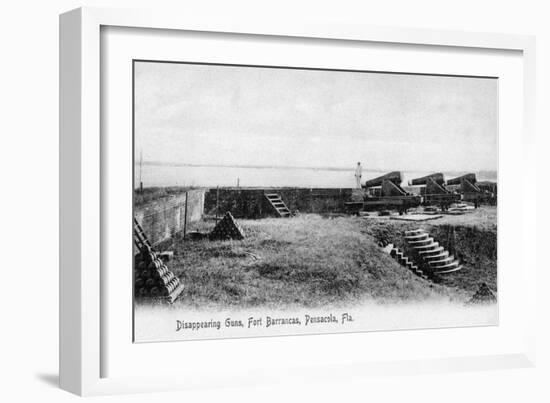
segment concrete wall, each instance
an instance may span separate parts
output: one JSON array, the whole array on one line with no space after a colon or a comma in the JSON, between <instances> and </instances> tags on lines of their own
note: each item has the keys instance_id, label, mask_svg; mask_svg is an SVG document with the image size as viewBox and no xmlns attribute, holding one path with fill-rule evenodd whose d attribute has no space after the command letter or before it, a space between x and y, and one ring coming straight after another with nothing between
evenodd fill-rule
<instances>
[{"instance_id":1,"label":"concrete wall","mask_svg":"<svg viewBox=\"0 0 550 403\"><path fill-rule=\"evenodd\" d=\"M265 193L278 193L287 206L292 211L298 210L303 213L335 213L344 212L344 203L351 200L353 189L349 188L268 188L264 189L238 188L214 188L207 191L205 195L205 214L215 215L216 207L219 203L218 214L223 214L229 210L236 218L258 218L275 216L276 213L265 197Z\"/></svg>"},{"instance_id":2,"label":"concrete wall","mask_svg":"<svg viewBox=\"0 0 550 403\"><path fill-rule=\"evenodd\" d=\"M160 197L145 204L135 209L134 214L136 218L143 228L151 243L154 245L166 240L183 231L185 219L185 209L186 193L179 194ZM204 202L205 190L188 190L187 217L187 225L202 219L204 211Z\"/></svg>"}]
</instances>

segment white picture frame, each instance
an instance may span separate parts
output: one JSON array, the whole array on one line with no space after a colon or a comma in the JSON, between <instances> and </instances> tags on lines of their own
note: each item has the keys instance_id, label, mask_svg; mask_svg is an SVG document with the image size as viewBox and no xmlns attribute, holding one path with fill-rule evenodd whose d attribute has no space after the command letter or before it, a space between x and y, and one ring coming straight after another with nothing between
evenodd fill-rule
<instances>
[{"instance_id":1,"label":"white picture frame","mask_svg":"<svg viewBox=\"0 0 550 403\"><path fill-rule=\"evenodd\" d=\"M535 40L531 36L416 29L355 26L316 21L294 22L236 19L219 21L172 13L147 10L121 10L97 8L81 8L61 15L60 20L60 385L64 389L80 395L89 395L153 391L238 384L245 385L276 379L280 381L296 376L306 379L341 378L352 372L356 377L372 374L403 374L533 366L535 361L535 287L537 266L535 260L523 260L522 272L525 280L517 291L525 298L525 306L531 307L520 330L526 337L520 346L515 344L502 354L482 354L463 356L438 356L430 358L368 362L360 358L353 363L337 364L322 361L309 364L305 361L288 365L284 371L266 362L262 373L250 372L243 364L232 373L224 367L192 377L170 372L155 377L119 376L103 376L102 361L108 353L102 331L102 317L108 314L101 287L102 243L101 227L102 181L109 173L104 171L101 138L101 28L110 26L202 32L255 35L259 37L286 37L412 45L475 49L480 52L492 50L507 50L521 52L523 68L523 132L521 138L523 146L522 171L535 171L534 146ZM522 229L523 249L526 245L526 234L535 228L536 215L526 207L537 197L535 193L522 192ZM238 343L223 341L209 341L238 351L254 341L245 340ZM524 177L521 188L535 190L535 177ZM332 335L333 342L344 335Z\"/></svg>"}]
</instances>

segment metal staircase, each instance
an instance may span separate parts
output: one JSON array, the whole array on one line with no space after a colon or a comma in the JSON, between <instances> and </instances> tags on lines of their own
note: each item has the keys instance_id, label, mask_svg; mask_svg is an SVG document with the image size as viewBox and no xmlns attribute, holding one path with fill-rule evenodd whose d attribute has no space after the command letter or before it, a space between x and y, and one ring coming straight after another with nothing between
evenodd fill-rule
<instances>
[{"instance_id":1,"label":"metal staircase","mask_svg":"<svg viewBox=\"0 0 550 403\"><path fill-rule=\"evenodd\" d=\"M269 202L271 206L275 209L279 217L289 217L291 216L291 212L283 201L279 194L273 193L266 193L265 196Z\"/></svg>"}]
</instances>

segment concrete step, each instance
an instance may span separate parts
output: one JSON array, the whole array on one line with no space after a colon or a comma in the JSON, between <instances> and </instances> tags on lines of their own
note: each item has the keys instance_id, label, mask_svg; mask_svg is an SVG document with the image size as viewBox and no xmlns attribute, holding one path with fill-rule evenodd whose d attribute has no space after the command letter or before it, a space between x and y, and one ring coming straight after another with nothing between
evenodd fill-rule
<instances>
[{"instance_id":1,"label":"concrete step","mask_svg":"<svg viewBox=\"0 0 550 403\"><path fill-rule=\"evenodd\" d=\"M439 273L442 271L445 271L453 269L459 266L459 262L455 260L454 261L445 263L445 264L434 266L433 267L434 270Z\"/></svg>"},{"instance_id":2,"label":"concrete step","mask_svg":"<svg viewBox=\"0 0 550 403\"><path fill-rule=\"evenodd\" d=\"M437 267L445 264L454 261L454 256L451 255L437 260L431 260L428 262L431 267Z\"/></svg>"},{"instance_id":3,"label":"concrete step","mask_svg":"<svg viewBox=\"0 0 550 403\"><path fill-rule=\"evenodd\" d=\"M405 231L405 235L407 236L410 235L417 235L424 232L422 229L414 229L416 230L411 230Z\"/></svg>"},{"instance_id":4,"label":"concrete step","mask_svg":"<svg viewBox=\"0 0 550 403\"><path fill-rule=\"evenodd\" d=\"M425 245L413 246L414 249L420 252L421 251L433 250L439 246L439 243L437 242L432 242L432 243Z\"/></svg>"},{"instance_id":5,"label":"concrete step","mask_svg":"<svg viewBox=\"0 0 550 403\"><path fill-rule=\"evenodd\" d=\"M445 274L455 272L461 270L463 267L459 265L458 266L448 269L440 270L433 272L436 274Z\"/></svg>"},{"instance_id":6,"label":"concrete step","mask_svg":"<svg viewBox=\"0 0 550 403\"><path fill-rule=\"evenodd\" d=\"M427 237L424 239L409 241L408 242L409 245L414 246L418 245L418 246L431 243L432 242L434 242L434 238L430 237Z\"/></svg>"},{"instance_id":7,"label":"concrete step","mask_svg":"<svg viewBox=\"0 0 550 403\"><path fill-rule=\"evenodd\" d=\"M429 255L425 256L425 259L429 261L436 260L449 256L449 252L444 250L444 251L438 254L433 255Z\"/></svg>"},{"instance_id":8,"label":"concrete step","mask_svg":"<svg viewBox=\"0 0 550 403\"><path fill-rule=\"evenodd\" d=\"M434 249L428 250L419 251L418 253L423 256L427 256L439 254L440 252L444 251L444 248L442 246L438 246L438 247Z\"/></svg>"},{"instance_id":9,"label":"concrete step","mask_svg":"<svg viewBox=\"0 0 550 403\"><path fill-rule=\"evenodd\" d=\"M433 264L430 263L430 267L435 270L436 269L440 270L438 269L444 268L450 266L456 266L460 263L458 261L453 259L451 260L441 261L441 262Z\"/></svg>"},{"instance_id":10,"label":"concrete step","mask_svg":"<svg viewBox=\"0 0 550 403\"><path fill-rule=\"evenodd\" d=\"M430 235L427 233L418 233L420 234L410 235L406 235L405 238L407 241L411 241L424 239L428 237Z\"/></svg>"}]
</instances>

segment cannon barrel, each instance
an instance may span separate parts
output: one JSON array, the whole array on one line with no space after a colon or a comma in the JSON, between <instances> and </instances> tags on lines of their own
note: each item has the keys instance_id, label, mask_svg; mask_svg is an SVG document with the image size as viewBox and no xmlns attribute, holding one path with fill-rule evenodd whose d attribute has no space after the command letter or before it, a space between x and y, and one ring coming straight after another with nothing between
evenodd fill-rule
<instances>
[{"instance_id":1,"label":"cannon barrel","mask_svg":"<svg viewBox=\"0 0 550 403\"><path fill-rule=\"evenodd\" d=\"M443 185L445 181L444 180L444 175L441 173L435 173L426 176L414 179L411 180L411 185L426 185L427 182L430 178L435 182L440 185Z\"/></svg>"},{"instance_id":2,"label":"cannon barrel","mask_svg":"<svg viewBox=\"0 0 550 403\"><path fill-rule=\"evenodd\" d=\"M376 178L372 179L366 181L364 186L365 188L377 186L381 186L384 180L388 180L392 182L397 185L400 185L402 181L401 177L401 173L398 171L394 171Z\"/></svg>"},{"instance_id":3,"label":"cannon barrel","mask_svg":"<svg viewBox=\"0 0 550 403\"><path fill-rule=\"evenodd\" d=\"M468 180L471 184L475 184L477 180L476 179L476 175L472 173L470 173L456 178L450 179L447 182L448 185L460 185L463 179L464 180Z\"/></svg>"}]
</instances>

